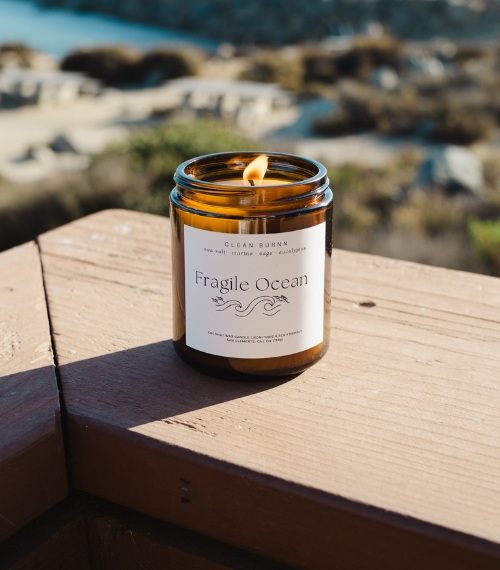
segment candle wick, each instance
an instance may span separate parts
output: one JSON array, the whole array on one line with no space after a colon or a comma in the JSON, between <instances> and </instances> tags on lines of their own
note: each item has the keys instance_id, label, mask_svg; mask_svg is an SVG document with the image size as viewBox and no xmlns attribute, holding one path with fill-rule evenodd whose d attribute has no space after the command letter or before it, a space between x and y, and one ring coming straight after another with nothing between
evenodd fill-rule
<instances>
[{"instance_id":1,"label":"candle wick","mask_svg":"<svg viewBox=\"0 0 500 570\"><path fill-rule=\"evenodd\" d=\"M251 186L255 186L255 184L253 180L251 179L249 179L249 182Z\"/></svg>"}]
</instances>

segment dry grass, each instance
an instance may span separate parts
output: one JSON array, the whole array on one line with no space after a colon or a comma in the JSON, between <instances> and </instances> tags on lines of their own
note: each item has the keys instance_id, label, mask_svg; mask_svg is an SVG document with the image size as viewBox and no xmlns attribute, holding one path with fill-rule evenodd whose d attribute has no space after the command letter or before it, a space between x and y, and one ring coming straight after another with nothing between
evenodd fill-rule
<instances>
[{"instance_id":1,"label":"dry grass","mask_svg":"<svg viewBox=\"0 0 500 570\"><path fill-rule=\"evenodd\" d=\"M468 145L478 141L487 139L495 132L496 124L494 113L488 105L471 97L464 99L442 93L439 98L429 97L422 97L416 89L409 85L404 86L395 93L385 93L372 86L350 81L340 84L340 95L339 108L333 115L317 120L314 126L315 132L322 135L335 136L355 132L372 130L387 135L400 135L421 132L432 139L453 144Z\"/></svg>"},{"instance_id":2,"label":"dry grass","mask_svg":"<svg viewBox=\"0 0 500 570\"><path fill-rule=\"evenodd\" d=\"M406 201L393 211L392 218L393 226L400 230L433 237L456 233L463 233L466 227L466 219L468 212L467 206L461 202L448 198L442 194L431 194L420 191L414 191Z\"/></svg>"},{"instance_id":3,"label":"dry grass","mask_svg":"<svg viewBox=\"0 0 500 570\"><path fill-rule=\"evenodd\" d=\"M304 76L303 63L300 54L294 54L287 56L277 50L261 50L249 59L246 70L241 73L240 79L254 81L269 83L279 83L283 88L295 91L300 91L303 87L303 74Z\"/></svg>"},{"instance_id":4,"label":"dry grass","mask_svg":"<svg viewBox=\"0 0 500 570\"><path fill-rule=\"evenodd\" d=\"M15 66L25 68L31 67L35 53L29 48L23 44L19 43L9 42L1 45L0 48L0 68L7 66Z\"/></svg>"},{"instance_id":5,"label":"dry grass","mask_svg":"<svg viewBox=\"0 0 500 570\"><path fill-rule=\"evenodd\" d=\"M436 124L431 136L435 140L448 143L462 145L468 145L481 140L485 140L491 137L495 131L495 121L491 114L483 110L468 107L462 104L456 105L448 105L445 103L437 110L435 118Z\"/></svg>"},{"instance_id":6,"label":"dry grass","mask_svg":"<svg viewBox=\"0 0 500 570\"><path fill-rule=\"evenodd\" d=\"M453 57L452 60L459 65L463 65L471 61L481 60L489 56L490 51L484 46L479 44L468 43L458 44L456 52Z\"/></svg>"}]
</instances>

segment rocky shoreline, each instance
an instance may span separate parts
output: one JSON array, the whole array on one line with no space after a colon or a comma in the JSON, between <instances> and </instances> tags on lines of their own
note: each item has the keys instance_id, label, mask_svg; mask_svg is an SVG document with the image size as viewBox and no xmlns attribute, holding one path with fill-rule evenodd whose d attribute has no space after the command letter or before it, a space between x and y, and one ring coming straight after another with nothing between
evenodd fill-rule
<instances>
[{"instance_id":1,"label":"rocky shoreline","mask_svg":"<svg viewBox=\"0 0 500 570\"><path fill-rule=\"evenodd\" d=\"M357 32L374 22L380 23L391 33L407 39L423 40L436 36L467 40L500 39L500 0L252 0L186 0L181 3L176 0L123 0L119 3L114 0L37 0L38 4L47 7L62 7L79 11L91 11L118 16L126 19L159 25L203 35L207 37L238 44L264 44L283 45L309 40L318 40L327 36Z\"/></svg>"}]
</instances>

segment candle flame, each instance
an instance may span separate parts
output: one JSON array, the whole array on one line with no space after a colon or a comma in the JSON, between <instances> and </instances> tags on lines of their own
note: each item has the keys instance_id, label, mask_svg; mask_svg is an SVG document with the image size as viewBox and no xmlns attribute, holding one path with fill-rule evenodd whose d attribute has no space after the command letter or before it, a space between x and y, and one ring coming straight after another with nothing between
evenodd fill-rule
<instances>
[{"instance_id":1,"label":"candle flame","mask_svg":"<svg viewBox=\"0 0 500 570\"><path fill-rule=\"evenodd\" d=\"M263 180L267 170L268 166L268 157L265 155L260 155L249 164L245 169L243 175L243 179L246 186L261 186Z\"/></svg>"}]
</instances>

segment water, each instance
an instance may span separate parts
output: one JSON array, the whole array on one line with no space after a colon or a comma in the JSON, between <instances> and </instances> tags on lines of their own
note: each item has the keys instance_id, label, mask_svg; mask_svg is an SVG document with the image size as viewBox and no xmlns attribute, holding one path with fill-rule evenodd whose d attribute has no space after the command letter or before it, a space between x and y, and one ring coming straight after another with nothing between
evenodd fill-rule
<instances>
[{"instance_id":1,"label":"water","mask_svg":"<svg viewBox=\"0 0 500 570\"><path fill-rule=\"evenodd\" d=\"M191 43L207 49L216 47L217 43L195 36L154 26L132 23L118 18L88 13L83 13L60 9L45 9L23 0L0 0L0 44L7 42L21 42L34 49L48 53L60 58L76 48L107 44L126 44L137 48L146 49L165 43Z\"/></svg>"}]
</instances>

